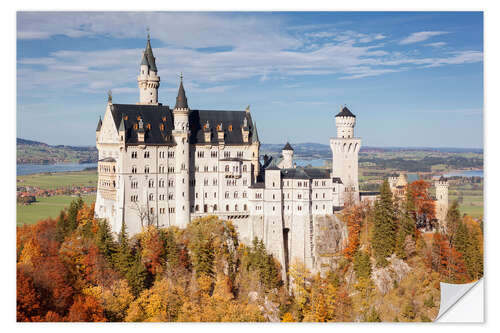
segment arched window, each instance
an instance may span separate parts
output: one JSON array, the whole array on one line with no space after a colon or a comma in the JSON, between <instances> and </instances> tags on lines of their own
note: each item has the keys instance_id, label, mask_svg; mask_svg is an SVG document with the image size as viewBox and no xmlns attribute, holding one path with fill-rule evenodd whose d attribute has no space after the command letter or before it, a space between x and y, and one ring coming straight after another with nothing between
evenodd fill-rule
<instances>
[{"instance_id":1,"label":"arched window","mask_svg":"<svg viewBox=\"0 0 500 333\"><path fill-rule=\"evenodd\" d=\"M213 210L216 211L217 211L217 207L216 203L213 207Z\"/></svg>"},{"instance_id":2,"label":"arched window","mask_svg":"<svg viewBox=\"0 0 500 333\"><path fill-rule=\"evenodd\" d=\"M229 211L229 205L226 205L226 211Z\"/></svg>"},{"instance_id":3,"label":"arched window","mask_svg":"<svg viewBox=\"0 0 500 333\"><path fill-rule=\"evenodd\" d=\"M246 210L247 212L247 204L244 204L243 208L245 212Z\"/></svg>"},{"instance_id":4,"label":"arched window","mask_svg":"<svg viewBox=\"0 0 500 333\"><path fill-rule=\"evenodd\" d=\"M235 211L238 211L238 206L239 205L235 204Z\"/></svg>"},{"instance_id":5,"label":"arched window","mask_svg":"<svg viewBox=\"0 0 500 333\"><path fill-rule=\"evenodd\" d=\"M195 207L195 211L199 211L199 206L198 203Z\"/></svg>"}]
</instances>

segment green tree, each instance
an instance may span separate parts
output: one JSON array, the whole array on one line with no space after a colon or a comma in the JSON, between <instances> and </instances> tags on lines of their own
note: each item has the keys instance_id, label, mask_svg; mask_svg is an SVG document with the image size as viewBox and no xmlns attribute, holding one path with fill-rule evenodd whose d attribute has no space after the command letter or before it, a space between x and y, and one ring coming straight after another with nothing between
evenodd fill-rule
<instances>
[{"instance_id":1,"label":"green tree","mask_svg":"<svg viewBox=\"0 0 500 333\"><path fill-rule=\"evenodd\" d=\"M374 224L372 236L372 247L374 251L374 255L379 266L383 266L387 265L386 257L387 257L394 253L396 240L396 231L397 227L392 197L388 181L385 180L380 189L380 198L376 201L374 211Z\"/></svg>"},{"instance_id":2,"label":"green tree","mask_svg":"<svg viewBox=\"0 0 500 333\"><path fill-rule=\"evenodd\" d=\"M457 230L461 222L461 217L459 209L458 201L454 200L452 204L447 213L446 220L446 233L449 239L451 245L454 241L454 239L456 235Z\"/></svg>"},{"instance_id":3,"label":"green tree","mask_svg":"<svg viewBox=\"0 0 500 333\"><path fill-rule=\"evenodd\" d=\"M132 255L132 251L129 244L128 234L127 233L125 224L123 222L121 230L118 236L118 242L116 247L116 251L113 257L113 264L116 270L125 276L130 269L134 262L134 256Z\"/></svg>"},{"instance_id":4,"label":"green tree","mask_svg":"<svg viewBox=\"0 0 500 333\"><path fill-rule=\"evenodd\" d=\"M81 197L71 202L67 213L61 211L61 212L57 220L56 237L57 242L63 242L65 237L72 233L78 226L78 221L77 219L79 210L82 208L84 203Z\"/></svg>"},{"instance_id":5,"label":"green tree","mask_svg":"<svg viewBox=\"0 0 500 333\"><path fill-rule=\"evenodd\" d=\"M366 278L366 279L370 278L371 274L371 268L370 257L367 252L362 251L358 251L355 256L354 259L354 270L358 279L361 278Z\"/></svg>"},{"instance_id":6,"label":"green tree","mask_svg":"<svg viewBox=\"0 0 500 333\"><path fill-rule=\"evenodd\" d=\"M106 220L100 220L98 223L98 228L96 236L96 244L99 249L100 253L105 257L107 261L111 263L113 262L113 258L115 254L117 249L116 244L113 238L111 230Z\"/></svg>"},{"instance_id":7,"label":"green tree","mask_svg":"<svg viewBox=\"0 0 500 333\"><path fill-rule=\"evenodd\" d=\"M153 277L142 262L140 256L137 252L133 262L129 269L126 273L125 276L133 294L136 297L144 290L148 288L152 285L153 281Z\"/></svg>"}]
</instances>

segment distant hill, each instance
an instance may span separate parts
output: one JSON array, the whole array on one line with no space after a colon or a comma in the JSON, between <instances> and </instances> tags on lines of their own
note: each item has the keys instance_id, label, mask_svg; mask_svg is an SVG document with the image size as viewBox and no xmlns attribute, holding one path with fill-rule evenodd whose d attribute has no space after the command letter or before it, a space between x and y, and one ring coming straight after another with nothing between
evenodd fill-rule
<instances>
[{"instance_id":1,"label":"distant hill","mask_svg":"<svg viewBox=\"0 0 500 333\"><path fill-rule=\"evenodd\" d=\"M39 142L38 141L26 140L28 139L17 138L17 145L32 145L49 146L45 143Z\"/></svg>"},{"instance_id":2,"label":"distant hill","mask_svg":"<svg viewBox=\"0 0 500 333\"><path fill-rule=\"evenodd\" d=\"M90 146L76 146L58 145L54 146L41 142L19 138L17 138L17 164L45 164L68 163L96 163L98 156L96 147Z\"/></svg>"},{"instance_id":3,"label":"distant hill","mask_svg":"<svg viewBox=\"0 0 500 333\"><path fill-rule=\"evenodd\" d=\"M442 147L372 147L368 146L364 147L362 145L360 153L379 152L430 152L453 153L470 153L483 154L483 148L464 148ZM326 154L330 157L331 153L330 146L326 144L314 143L291 143L292 147L294 150L294 155L300 155L313 153L321 155ZM269 153L273 154L280 153L285 144L284 142L279 144L261 144L261 152Z\"/></svg>"}]
</instances>

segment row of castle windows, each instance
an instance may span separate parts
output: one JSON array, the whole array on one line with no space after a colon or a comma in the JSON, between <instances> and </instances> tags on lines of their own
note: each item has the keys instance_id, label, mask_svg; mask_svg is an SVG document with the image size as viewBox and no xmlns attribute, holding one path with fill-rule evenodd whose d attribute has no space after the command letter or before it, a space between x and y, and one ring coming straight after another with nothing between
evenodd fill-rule
<instances>
[{"instance_id":1,"label":"row of castle windows","mask_svg":"<svg viewBox=\"0 0 500 333\"><path fill-rule=\"evenodd\" d=\"M131 157L132 159L136 159L138 156L138 152L136 151L132 151L131 153ZM176 154L172 151L168 151L168 155L166 155L170 158L173 158L175 155ZM150 158L150 153L149 151L145 151L144 154L144 158ZM165 152L163 151L158 153L160 158L165 158Z\"/></svg>"},{"instance_id":2,"label":"row of castle windows","mask_svg":"<svg viewBox=\"0 0 500 333\"><path fill-rule=\"evenodd\" d=\"M99 172L110 173L112 169L112 172L115 173L116 171L116 170L115 166L112 166L112 168L110 166L106 165L103 165L99 166Z\"/></svg>"},{"instance_id":3,"label":"row of castle windows","mask_svg":"<svg viewBox=\"0 0 500 333\"><path fill-rule=\"evenodd\" d=\"M104 187L109 187L116 188L116 182L114 181L101 180L100 183L101 186Z\"/></svg>"},{"instance_id":4,"label":"row of castle windows","mask_svg":"<svg viewBox=\"0 0 500 333\"><path fill-rule=\"evenodd\" d=\"M173 173L175 172L175 168L172 166L170 167L168 167L167 170L169 173ZM163 166L159 166L159 173L165 173L165 167ZM137 173L137 168L136 166L132 166L131 172L135 174ZM145 166L144 169L144 173L148 173L150 172L150 168L149 166ZM182 164L181 166L181 170L185 170L185 164Z\"/></svg>"}]
</instances>

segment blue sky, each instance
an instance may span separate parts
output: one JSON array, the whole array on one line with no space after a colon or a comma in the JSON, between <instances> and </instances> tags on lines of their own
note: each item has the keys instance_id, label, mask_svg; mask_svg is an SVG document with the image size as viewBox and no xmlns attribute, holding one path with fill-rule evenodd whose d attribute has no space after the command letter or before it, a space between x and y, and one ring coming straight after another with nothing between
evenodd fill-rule
<instances>
[{"instance_id":1,"label":"blue sky","mask_svg":"<svg viewBox=\"0 0 500 333\"><path fill-rule=\"evenodd\" d=\"M146 27L150 28L153 48L161 81L159 100L164 104L174 106L180 71L183 76L190 108L197 109L242 110L249 104L258 126L260 139L263 143L308 142L326 143L335 133L334 116L345 103L357 117L356 135L368 146L483 147L483 13L452 12L446 13L321 12L199 13L56 12L18 12L17 20L17 136L54 144L95 145L94 132L99 116L104 114L108 89L112 90L114 103L136 103L139 97L136 79L146 38Z\"/></svg>"}]
</instances>

